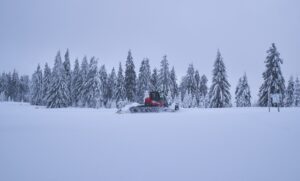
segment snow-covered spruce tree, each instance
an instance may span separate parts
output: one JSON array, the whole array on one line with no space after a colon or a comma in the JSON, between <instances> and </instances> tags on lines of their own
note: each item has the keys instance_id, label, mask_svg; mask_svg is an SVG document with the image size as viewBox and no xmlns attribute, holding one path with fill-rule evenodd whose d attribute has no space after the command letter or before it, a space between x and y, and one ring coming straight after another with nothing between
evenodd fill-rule
<instances>
[{"instance_id":1,"label":"snow-covered spruce tree","mask_svg":"<svg viewBox=\"0 0 300 181\"><path fill-rule=\"evenodd\" d=\"M206 95L208 92L208 88L207 84L208 80L206 76L204 75L201 76L200 85L200 91L202 96L206 96Z\"/></svg>"},{"instance_id":2,"label":"snow-covered spruce tree","mask_svg":"<svg viewBox=\"0 0 300 181\"><path fill-rule=\"evenodd\" d=\"M295 83L294 98L294 106L299 107L300 105L300 82L298 77L297 76Z\"/></svg>"},{"instance_id":3,"label":"snow-covered spruce tree","mask_svg":"<svg viewBox=\"0 0 300 181\"><path fill-rule=\"evenodd\" d=\"M274 43L272 43L272 45L268 51L267 50L268 55L267 55L265 63L266 63L266 69L264 73L263 72L263 77L264 81L260 88L259 93L259 97L258 104L261 106L268 106L269 102L271 107L276 105L271 104L270 100L272 94L277 94L281 95L280 106L283 106L284 95L285 91L285 81L281 71L280 63L281 65L284 61L279 57L280 55Z\"/></svg>"},{"instance_id":4,"label":"snow-covered spruce tree","mask_svg":"<svg viewBox=\"0 0 300 181\"><path fill-rule=\"evenodd\" d=\"M150 82L151 74L149 62L149 59L146 58L142 60L141 65L139 71L139 73L137 83L137 102L142 103L144 102L144 98L146 90L147 91L149 91L150 87Z\"/></svg>"},{"instance_id":5,"label":"snow-covered spruce tree","mask_svg":"<svg viewBox=\"0 0 300 181\"><path fill-rule=\"evenodd\" d=\"M102 106L106 107L108 102L108 77L107 72L105 66L106 65L102 65L99 72L100 82L101 102L101 108Z\"/></svg>"},{"instance_id":6,"label":"snow-covered spruce tree","mask_svg":"<svg viewBox=\"0 0 300 181\"><path fill-rule=\"evenodd\" d=\"M150 79L150 91L159 91L158 78L159 80L158 76L158 72L156 68L155 69L154 67L153 72Z\"/></svg>"},{"instance_id":7,"label":"snow-covered spruce tree","mask_svg":"<svg viewBox=\"0 0 300 181\"><path fill-rule=\"evenodd\" d=\"M214 65L213 73L212 84L209 91L209 101L210 99L209 107L212 108L217 108L230 107L231 105L231 97L229 89L230 89L230 85L227 79L226 69L220 51L218 50L216 59Z\"/></svg>"},{"instance_id":8,"label":"snow-covered spruce tree","mask_svg":"<svg viewBox=\"0 0 300 181\"><path fill-rule=\"evenodd\" d=\"M66 93L68 97L68 105L70 106L72 105L71 98L71 68L69 55L69 51L68 48L65 54L65 59L63 63L64 67L64 78L67 85L67 91Z\"/></svg>"},{"instance_id":9,"label":"snow-covered spruce tree","mask_svg":"<svg viewBox=\"0 0 300 181\"><path fill-rule=\"evenodd\" d=\"M201 76L200 85L200 89L199 87L200 91L199 89L200 93L200 106L202 107L206 107L204 108L208 107L208 103L209 101L208 96L207 92L208 94L208 88L207 84L208 80L206 76L204 75Z\"/></svg>"},{"instance_id":10,"label":"snow-covered spruce tree","mask_svg":"<svg viewBox=\"0 0 300 181\"><path fill-rule=\"evenodd\" d=\"M13 77L12 79L12 74L13 73L9 72L9 82L8 86L9 96L9 101L13 101L14 91L15 88L13 84L12 83Z\"/></svg>"},{"instance_id":11,"label":"snow-covered spruce tree","mask_svg":"<svg viewBox=\"0 0 300 181\"><path fill-rule=\"evenodd\" d=\"M7 101L8 99L8 91L9 81L8 74L4 73L2 73L1 80L1 87L0 94L1 98L0 96L0 101Z\"/></svg>"},{"instance_id":12,"label":"snow-covered spruce tree","mask_svg":"<svg viewBox=\"0 0 300 181\"><path fill-rule=\"evenodd\" d=\"M29 93L30 95L29 81L29 77L28 75L24 75L20 77L20 89L19 87L20 95L20 100L23 102L29 102L30 98L30 97Z\"/></svg>"},{"instance_id":13,"label":"snow-covered spruce tree","mask_svg":"<svg viewBox=\"0 0 300 181\"><path fill-rule=\"evenodd\" d=\"M177 82L177 79L174 67L172 67L170 75L170 90L171 94L172 102L174 102L176 97L179 95L179 90Z\"/></svg>"},{"instance_id":14,"label":"snow-covered spruce tree","mask_svg":"<svg viewBox=\"0 0 300 181\"><path fill-rule=\"evenodd\" d=\"M7 88L6 93L7 91L6 98L7 96L7 101L12 101L12 96L14 87L13 87L11 83L12 81L12 74L13 73L9 72L6 74L7 82Z\"/></svg>"},{"instance_id":15,"label":"snow-covered spruce tree","mask_svg":"<svg viewBox=\"0 0 300 181\"><path fill-rule=\"evenodd\" d=\"M5 92L6 86L5 77L6 77L5 73L2 73L0 77L0 101L4 101L5 99L4 90Z\"/></svg>"},{"instance_id":16,"label":"snow-covered spruce tree","mask_svg":"<svg viewBox=\"0 0 300 181\"><path fill-rule=\"evenodd\" d=\"M51 84L51 70L47 63L46 63L44 68L43 83L43 92L42 90L43 94L43 105L46 105L47 103L47 99Z\"/></svg>"},{"instance_id":17,"label":"snow-covered spruce tree","mask_svg":"<svg viewBox=\"0 0 300 181\"><path fill-rule=\"evenodd\" d=\"M126 97L129 102L134 102L136 98L136 77L135 66L133 60L132 53L131 55L131 50L129 50L126 62L125 77L125 81Z\"/></svg>"},{"instance_id":18,"label":"snow-covered spruce tree","mask_svg":"<svg viewBox=\"0 0 300 181\"><path fill-rule=\"evenodd\" d=\"M117 83L117 78L115 70L115 68L112 68L112 70L110 74L109 73L108 82L108 103L107 107L109 108L116 107L116 102L115 95Z\"/></svg>"},{"instance_id":19,"label":"snow-covered spruce tree","mask_svg":"<svg viewBox=\"0 0 300 181\"><path fill-rule=\"evenodd\" d=\"M87 104L86 107L96 108L100 107L100 99L101 101L100 92L101 94L100 88L101 82L100 84L100 79L98 70L97 65L97 61L94 56L90 60L90 62L88 68L88 72L85 84L84 94L85 100Z\"/></svg>"},{"instance_id":20,"label":"snow-covered spruce tree","mask_svg":"<svg viewBox=\"0 0 300 181\"><path fill-rule=\"evenodd\" d=\"M71 98L72 106L78 106L80 99L80 92L82 85L82 78L80 72L79 62L77 58L75 61L74 68L72 72L72 76L71 89Z\"/></svg>"},{"instance_id":21,"label":"snow-covered spruce tree","mask_svg":"<svg viewBox=\"0 0 300 181\"><path fill-rule=\"evenodd\" d=\"M247 78L246 74L244 74L244 75L241 79L240 77L239 83L238 85L235 93L236 97L236 106L239 107L250 107L251 105L251 94L250 89Z\"/></svg>"},{"instance_id":22,"label":"snow-covered spruce tree","mask_svg":"<svg viewBox=\"0 0 300 181\"><path fill-rule=\"evenodd\" d=\"M187 80L186 82L186 76L183 76L181 80L181 82L179 87L180 95L180 99L182 103L184 100L185 95L187 91L186 92L187 88L186 90L186 84Z\"/></svg>"},{"instance_id":23,"label":"snow-covered spruce tree","mask_svg":"<svg viewBox=\"0 0 300 181\"><path fill-rule=\"evenodd\" d=\"M195 90L196 106L199 107L200 107L201 98L200 87L201 78L198 70L196 70L195 73Z\"/></svg>"},{"instance_id":24,"label":"snow-covered spruce tree","mask_svg":"<svg viewBox=\"0 0 300 181\"><path fill-rule=\"evenodd\" d=\"M235 99L236 107L241 107L240 104L241 104L240 101L239 92L241 88L242 80L243 79L239 78L238 83L236 87L235 94Z\"/></svg>"},{"instance_id":25,"label":"snow-covered spruce tree","mask_svg":"<svg viewBox=\"0 0 300 181\"><path fill-rule=\"evenodd\" d=\"M6 75L7 87L5 93L6 97L6 101L11 101L12 94L13 90L12 91L13 87L11 86L12 76L11 72L8 72Z\"/></svg>"},{"instance_id":26,"label":"snow-covered spruce tree","mask_svg":"<svg viewBox=\"0 0 300 181\"><path fill-rule=\"evenodd\" d=\"M11 90L10 85L12 77L10 72L8 73L3 73L2 75L3 79L2 77L3 84L2 82L2 96L1 96L3 101L10 101L10 95L11 95L10 91L11 93L10 88Z\"/></svg>"},{"instance_id":27,"label":"snow-covered spruce tree","mask_svg":"<svg viewBox=\"0 0 300 181\"><path fill-rule=\"evenodd\" d=\"M285 95L284 103L285 107L289 107L293 106L294 102L294 95L295 85L294 85L295 83L293 77L291 76L288 82L288 85L286 90Z\"/></svg>"},{"instance_id":28,"label":"snow-covered spruce tree","mask_svg":"<svg viewBox=\"0 0 300 181\"><path fill-rule=\"evenodd\" d=\"M37 69L32 76L31 87L30 86L31 98L31 102L29 102L33 105L43 105L43 80L42 71L40 67L40 65L38 65Z\"/></svg>"},{"instance_id":29,"label":"snow-covered spruce tree","mask_svg":"<svg viewBox=\"0 0 300 181\"><path fill-rule=\"evenodd\" d=\"M170 77L169 64L167 58L166 54L161 61L161 67L158 76L158 84L160 92L163 97L167 97L168 93L170 90Z\"/></svg>"},{"instance_id":30,"label":"snow-covered spruce tree","mask_svg":"<svg viewBox=\"0 0 300 181\"><path fill-rule=\"evenodd\" d=\"M54 65L53 70L51 74L50 87L47 98L47 107L50 108L58 108L67 107L69 104L68 89L67 83L64 77L64 66L61 59L60 51L59 50L56 56Z\"/></svg>"},{"instance_id":31,"label":"snow-covered spruce tree","mask_svg":"<svg viewBox=\"0 0 300 181\"><path fill-rule=\"evenodd\" d=\"M7 85L6 96L7 101L12 101L13 90L15 88L13 87L11 81L12 83L12 76L11 72L10 72L6 74L7 81Z\"/></svg>"},{"instance_id":32,"label":"snow-covered spruce tree","mask_svg":"<svg viewBox=\"0 0 300 181\"><path fill-rule=\"evenodd\" d=\"M124 80L123 71L121 63L119 63L119 68L117 78L116 89L115 94L116 104L118 105L120 102L125 100L126 98L126 93Z\"/></svg>"},{"instance_id":33,"label":"snow-covered spruce tree","mask_svg":"<svg viewBox=\"0 0 300 181\"><path fill-rule=\"evenodd\" d=\"M19 76L16 70L14 70L12 76L11 83L10 81L11 93L11 97L12 101L20 101L19 89L20 79L19 81Z\"/></svg>"},{"instance_id":34,"label":"snow-covered spruce tree","mask_svg":"<svg viewBox=\"0 0 300 181\"><path fill-rule=\"evenodd\" d=\"M87 57L85 56L82 61L80 70L80 74L78 82L77 81L78 86L75 86L79 88L79 98L78 105L81 107L87 107L88 105L85 95L86 91L86 86L88 70L88 64Z\"/></svg>"},{"instance_id":35,"label":"snow-covered spruce tree","mask_svg":"<svg viewBox=\"0 0 300 181\"><path fill-rule=\"evenodd\" d=\"M192 97L194 97L196 89L195 73L195 71L193 65L194 64L190 64L188 68L187 73L185 77L186 85L187 93L192 95Z\"/></svg>"},{"instance_id":36,"label":"snow-covered spruce tree","mask_svg":"<svg viewBox=\"0 0 300 181\"><path fill-rule=\"evenodd\" d=\"M187 70L187 73L182 80L180 90L181 88L182 102L183 100L184 104L188 104L189 105L185 107L193 107L197 106L196 92L196 87L195 72L194 68L192 64L190 64ZM190 98L185 98L186 95L190 96ZM190 103L188 103L186 102L189 100L191 101ZM193 102L196 102L196 104L192 103L193 100Z\"/></svg>"},{"instance_id":37,"label":"snow-covered spruce tree","mask_svg":"<svg viewBox=\"0 0 300 181\"><path fill-rule=\"evenodd\" d=\"M171 89L168 93L167 97L165 98L167 105L172 105L174 101L174 98L173 100L171 93ZM146 98L146 97L145 96L145 98Z\"/></svg>"}]
</instances>

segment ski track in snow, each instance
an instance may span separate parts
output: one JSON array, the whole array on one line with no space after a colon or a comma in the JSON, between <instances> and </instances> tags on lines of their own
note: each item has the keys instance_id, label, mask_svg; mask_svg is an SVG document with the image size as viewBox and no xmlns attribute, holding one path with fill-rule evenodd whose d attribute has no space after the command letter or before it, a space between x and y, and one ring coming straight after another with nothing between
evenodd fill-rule
<instances>
[{"instance_id":1,"label":"ski track in snow","mask_svg":"<svg viewBox=\"0 0 300 181\"><path fill-rule=\"evenodd\" d=\"M266 108L197 109L182 109L176 113L158 113L116 114L116 109L98 109L78 108L48 109L41 107L31 106L25 103L2 103L0 105L0 181L68 181L75 181L79 180L90 181L96 180L111 181L149 181L184 181L203 180L254 181L281 180L296 181L300 180L300 108L283 108L279 114L275 108L270 114Z\"/></svg>"}]
</instances>

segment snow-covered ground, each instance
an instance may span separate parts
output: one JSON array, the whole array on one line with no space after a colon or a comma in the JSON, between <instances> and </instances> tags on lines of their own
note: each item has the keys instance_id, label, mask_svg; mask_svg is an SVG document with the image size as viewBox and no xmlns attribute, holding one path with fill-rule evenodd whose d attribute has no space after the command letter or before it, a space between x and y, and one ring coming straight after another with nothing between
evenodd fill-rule
<instances>
[{"instance_id":1,"label":"snow-covered ground","mask_svg":"<svg viewBox=\"0 0 300 181\"><path fill-rule=\"evenodd\" d=\"M116 110L104 109L88 109L80 108L52 109L38 108L22 103L0 103L0 181L7 181L94 181L125 181L167 181L222 180L235 181L300 181L300 108L282 109L279 114L275 109L270 113L264 108L202 109L188 109L175 113L115 114Z\"/></svg>"}]
</instances>

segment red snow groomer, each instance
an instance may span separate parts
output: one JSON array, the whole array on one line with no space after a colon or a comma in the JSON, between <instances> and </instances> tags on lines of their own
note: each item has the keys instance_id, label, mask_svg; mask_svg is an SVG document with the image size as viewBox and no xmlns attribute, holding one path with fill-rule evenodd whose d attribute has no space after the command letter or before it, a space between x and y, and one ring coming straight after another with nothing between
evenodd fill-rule
<instances>
[{"instance_id":1,"label":"red snow groomer","mask_svg":"<svg viewBox=\"0 0 300 181\"><path fill-rule=\"evenodd\" d=\"M179 109L179 108L178 104L175 105L175 109L173 110L168 107L168 104L165 98L160 96L159 92L155 91L149 93L149 97L146 98L144 102L144 105L135 106L130 108L130 112L134 113L143 112L161 112L163 111L168 112L174 111Z\"/></svg>"}]
</instances>

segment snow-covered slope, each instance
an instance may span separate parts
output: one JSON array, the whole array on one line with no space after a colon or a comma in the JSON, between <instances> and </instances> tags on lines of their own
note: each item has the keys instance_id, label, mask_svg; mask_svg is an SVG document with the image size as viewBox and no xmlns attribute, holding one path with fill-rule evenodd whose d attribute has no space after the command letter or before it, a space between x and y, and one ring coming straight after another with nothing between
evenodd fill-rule
<instances>
[{"instance_id":1,"label":"snow-covered slope","mask_svg":"<svg viewBox=\"0 0 300 181\"><path fill-rule=\"evenodd\" d=\"M79 180L88 181L111 181L127 181L156 181L223 180L234 181L247 180L252 181L281 180L296 181L300 180L300 108L282 109L279 114L275 109L270 113L264 108L200 109L188 109L173 113L116 114L113 109L82 109L78 108L52 109L39 108L20 103L0 103L0 180L7 181L13 180L32 181L75 181Z\"/></svg>"}]
</instances>

